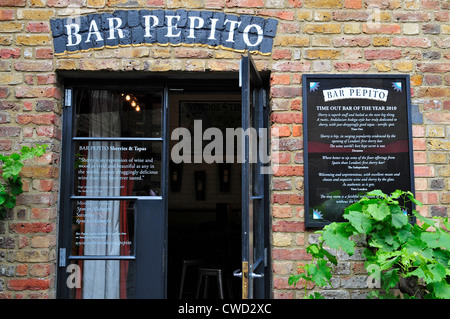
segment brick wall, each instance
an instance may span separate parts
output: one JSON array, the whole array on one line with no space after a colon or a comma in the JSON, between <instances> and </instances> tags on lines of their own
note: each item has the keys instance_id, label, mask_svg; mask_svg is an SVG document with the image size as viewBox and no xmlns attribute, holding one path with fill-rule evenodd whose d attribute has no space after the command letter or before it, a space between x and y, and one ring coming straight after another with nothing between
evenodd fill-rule
<instances>
[{"instance_id":1,"label":"brick wall","mask_svg":"<svg viewBox=\"0 0 450 319\"><path fill-rule=\"evenodd\" d=\"M61 86L55 71L60 70L165 72L170 71L238 71L240 53L196 47L144 46L100 50L54 57L49 19L118 9L173 8L220 10L237 14L250 14L276 18L279 22L272 56L255 56L259 69L271 71L271 120L274 127L278 127L279 143L272 146L273 153L277 153L280 168L271 180L271 214L273 218L273 282L275 298L300 298L304 290L287 286L289 273L296 272L297 264L309 260L304 248L317 238L304 225L303 152L301 77L302 73L402 73L411 75L413 114L414 155L417 198L426 204L419 211L426 216L448 216L450 203L450 52L449 0L138 0L0 0L0 151L7 152L18 150L21 145L37 142L51 145L46 156L29 164L23 173L25 193L19 197L18 205L0 225L0 298L54 298L57 227L57 210L61 124ZM355 298L364 297L366 285L363 263L357 255L350 257L341 254L338 275L334 278L335 289L328 289L328 297Z\"/></svg>"}]
</instances>

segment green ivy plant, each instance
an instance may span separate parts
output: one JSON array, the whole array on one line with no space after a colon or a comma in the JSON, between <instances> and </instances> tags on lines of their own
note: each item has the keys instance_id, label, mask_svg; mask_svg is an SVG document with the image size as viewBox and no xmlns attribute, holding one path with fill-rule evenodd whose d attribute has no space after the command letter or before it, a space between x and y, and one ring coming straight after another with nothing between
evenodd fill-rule
<instances>
[{"instance_id":1,"label":"green ivy plant","mask_svg":"<svg viewBox=\"0 0 450 319\"><path fill-rule=\"evenodd\" d=\"M412 203L421 207L422 203L416 200L411 192L398 190L388 195L379 190L374 190L367 193L357 202L347 207L344 213L344 218L349 222L333 223L326 226L320 232L319 243L310 245L306 250L313 257L310 263L300 267L302 270L300 274L294 274L289 277L289 285L296 285L301 279L305 280L305 298L323 298L318 292L306 296L306 287L308 283L312 282L319 286L331 285L332 269L331 264L337 265L336 257L326 249L341 249L350 255L354 254L355 248L355 236L365 237L365 248L362 255L366 258L365 267L369 275L380 284L370 292L368 297L375 298L408 298L431 299L450 299L450 236L448 232L450 225L448 218L426 218L418 214L416 210L412 209L412 215L408 215L406 207ZM402 293L396 295L394 289L398 289ZM418 223L412 222L412 218L416 219Z\"/></svg>"},{"instance_id":2,"label":"green ivy plant","mask_svg":"<svg viewBox=\"0 0 450 319\"><path fill-rule=\"evenodd\" d=\"M20 195L23 191L22 187L23 185L20 173L24 165L25 160L41 156L46 152L47 145L37 145L34 147L23 146L19 153L13 153L9 155L0 155L0 160L3 164L1 168L2 174L2 179L0 182L0 219L4 219L8 210L16 206L16 196Z\"/></svg>"}]
</instances>

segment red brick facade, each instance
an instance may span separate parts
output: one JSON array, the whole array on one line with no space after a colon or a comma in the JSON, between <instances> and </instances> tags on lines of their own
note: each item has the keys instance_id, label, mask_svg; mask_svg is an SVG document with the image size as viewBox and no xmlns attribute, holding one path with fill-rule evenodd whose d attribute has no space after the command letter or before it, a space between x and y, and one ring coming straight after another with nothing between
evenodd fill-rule
<instances>
[{"instance_id":1,"label":"red brick facade","mask_svg":"<svg viewBox=\"0 0 450 319\"><path fill-rule=\"evenodd\" d=\"M276 173L271 178L271 193L273 284L273 298L301 298L304 290L288 286L287 277L296 270L297 265L310 259L304 248L316 238L311 231L305 230L304 221L302 85L302 74L317 73L344 74L360 73L375 74L401 73L411 75L411 95L413 107L413 136L416 195L424 204L419 213L427 216L448 216L450 203L450 3L445 0L213 0L0 0L0 149L2 153L16 151L22 146L41 142L49 145L48 151L41 159L29 162L23 172L25 193L18 198L18 204L0 224L0 298L55 298L55 271L57 258L59 178L61 146L62 84L55 71L162 72L168 71L193 72L238 71L240 54L229 50L196 47L148 46L95 50L54 57L50 19L123 9L163 8L168 10L180 8L201 10L205 9L275 18L279 21L271 56L254 55L259 70L271 71L270 98L272 133L280 138L278 145L272 145L272 156L278 160ZM357 298L364 296L366 285L363 263L360 258L340 255L341 266L335 279L336 287L329 291L328 297Z\"/></svg>"}]
</instances>

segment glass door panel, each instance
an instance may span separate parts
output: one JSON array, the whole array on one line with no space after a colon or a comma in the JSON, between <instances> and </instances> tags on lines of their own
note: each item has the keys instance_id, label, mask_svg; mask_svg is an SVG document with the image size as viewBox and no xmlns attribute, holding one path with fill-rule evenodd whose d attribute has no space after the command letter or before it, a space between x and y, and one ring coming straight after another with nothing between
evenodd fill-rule
<instances>
[{"instance_id":1,"label":"glass door panel","mask_svg":"<svg viewBox=\"0 0 450 319\"><path fill-rule=\"evenodd\" d=\"M88 89L76 86L66 90L66 106L64 120L63 178L61 196L63 237L60 241L60 278L68 278L58 282L60 294L65 298L164 298L164 287L165 265L166 234L165 230L165 160L166 156L164 99L167 95L163 89L119 89Z\"/></svg>"},{"instance_id":2,"label":"glass door panel","mask_svg":"<svg viewBox=\"0 0 450 319\"><path fill-rule=\"evenodd\" d=\"M72 246L71 256L133 256L135 251L135 219L136 201L122 200L73 200Z\"/></svg>"},{"instance_id":3,"label":"glass door panel","mask_svg":"<svg viewBox=\"0 0 450 319\"><path fill-rule=\"evenodd\" d=\"M162 142L158 141L137 140L133 141L120 141L76 140L75 142L74 189L75 195L80 196L161 196L162 150Z\"/></svg>"},{"instance_id":4,"label":"glass door panel","mask_svg":"<svg viewBox=\"0 0 450 319\"><path fill-rule=\"evenodd\" d=\"M76 91L75 102L76 111L75 124L75 137L139 137L156 138L162 136L162 94L159 92L151 93L134 90L120 89L122 90L102 90L82 89Z\"/></svg>"}]
</instances>

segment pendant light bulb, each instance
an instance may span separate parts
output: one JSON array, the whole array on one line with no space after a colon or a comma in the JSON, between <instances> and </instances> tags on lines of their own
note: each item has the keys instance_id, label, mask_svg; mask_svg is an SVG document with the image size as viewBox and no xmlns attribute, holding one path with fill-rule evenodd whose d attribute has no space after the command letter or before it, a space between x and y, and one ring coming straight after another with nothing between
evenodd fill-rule
<instances>
[{"instance_id":1,"label":"pendant light bulb","mask_svg":"<svg viewBox=\"0 0 450 319\"><path fill-rule=\"evenodd\" d=\"M140 111L140 106L138 104L136 107L136 111L140 112L138 111Z\"/></svg>"},{"instance_id":2,"label":"pendant light bulb","mask_svg":"<svg viewBox=\"0 0 450 319\"><path fill-rule=\"evenodd\" d=\"M130 95L126 95L125 98L127 101L130 101L131 98Z\"/></svg>"},{"instance_id":3,"label":"pendant light bulb","mask_svg":"<svg viewBox=\"0 0 450 319\"><path fill-rule=\"evenodd\" d=\"M132 101L131 104L132 107L136 107L137 103L136 105L136 101Z\"/></svg>"}]
</instances>

